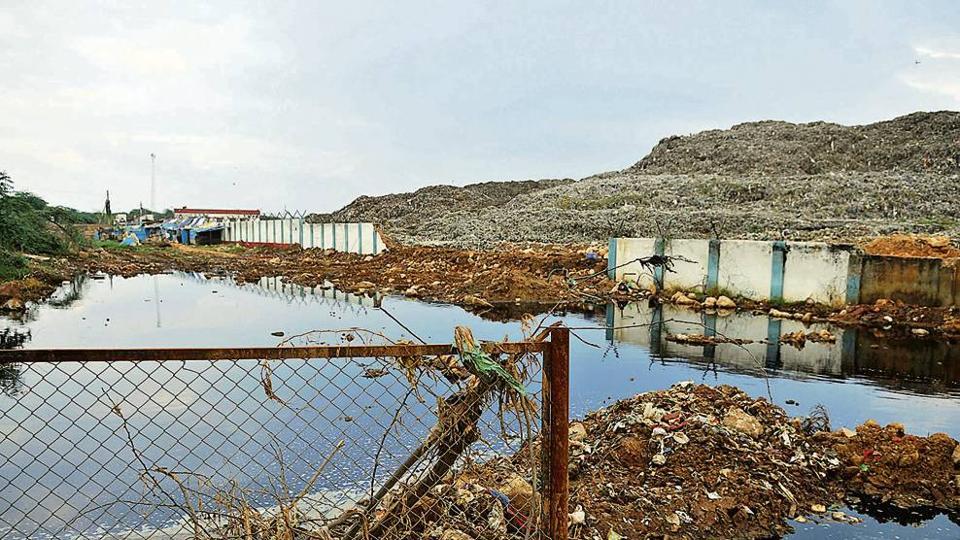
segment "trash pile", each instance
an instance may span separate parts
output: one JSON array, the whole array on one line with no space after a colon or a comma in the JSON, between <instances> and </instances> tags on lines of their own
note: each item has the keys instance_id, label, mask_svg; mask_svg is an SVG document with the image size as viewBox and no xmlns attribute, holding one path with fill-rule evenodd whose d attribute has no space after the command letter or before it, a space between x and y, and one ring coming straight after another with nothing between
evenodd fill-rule
<instances>
[{"instance_id":1,"label":"trash pile","mask_svg":"<svg viewBox=\"0 0 960 540\"><path fill-rule=\"evenodd\" d=\"M584 523L571 530L573 538L605 538L621 536L734 537L767 537L788 531L785 519L804 514L810 506L836 499L824 482L841 464L829 447L814 434L829 426L788 417L781 408L729 386L712 387L680 382L669 390L642 394L588 415L571 436L571 506L584 510Z\"/></svg>"},{"instance_id":2,"label":"trash pile","mask_svg":"<svg viewBox=\"0 0 960 540\"><path fill-rule=\"evenodd\" d=\"M831 431L826 413L819 408L807 417L791 418L780 408L730 386L711 387L684 381L667 390L641 394L592 413L570 426L570 539L667 538L765 538L781 536L791 531L788 520L857 523L859 519L840 510L847 502L869 497L904 508L932 507L948 511L960 509L960 444L943 434L920 437L905 434L902 425L882 427L870 421L854 430ZM538 499L528 480L531 453L524 449L511 457L500 457L471 467L436 489L438 506L447 510L431 513L432 538L520 538ZM497 524L496 534L491 534L490 523Z\"/></svg>"}]
</instances>

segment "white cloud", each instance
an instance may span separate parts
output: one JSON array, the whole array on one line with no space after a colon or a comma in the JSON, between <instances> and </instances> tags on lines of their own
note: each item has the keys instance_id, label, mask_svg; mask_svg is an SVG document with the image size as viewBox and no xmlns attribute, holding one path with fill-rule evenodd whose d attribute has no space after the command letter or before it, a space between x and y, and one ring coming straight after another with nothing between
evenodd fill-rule
<instances>
[{"instance_id":1,"label":"white cloud","mask_svg":"<svg viewBox=\"0 0 960 540\"><path fill-rule=\"evenodd\" d=\"M934 46L915 46L914 50L920 61L900 74L900 80L908 86L921 92L948 97L960 102L960 45L950 41Z\"/></svg>"}]
</instances>

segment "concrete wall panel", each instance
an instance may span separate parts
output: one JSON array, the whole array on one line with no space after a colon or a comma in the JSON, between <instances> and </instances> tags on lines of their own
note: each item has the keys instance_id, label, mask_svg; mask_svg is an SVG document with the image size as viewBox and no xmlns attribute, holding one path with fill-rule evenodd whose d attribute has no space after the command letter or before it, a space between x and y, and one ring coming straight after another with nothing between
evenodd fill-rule
<instances>
[{"instance_id":1,"label":"concrete wall panel","mask_svg":"<svg viewBox=\"0 0 960 540\"><path fill-rule=\"evenodd\" d=\"M681 260L676 261L674 265L674 272L664 272L664 288L669 289L691 290L695 289L704 290L706 281L709 252L709 240L687 239L673 239L665 242L664 254L668 256L681 257L693 262L688 262Z\"/></svg>"},{"instance_id":2,"label":"concrete wall panel","mask_svg":"<svg viewBox=\"0 0 960 540\"><path fill-rule=\"evenodd\" d=\"M722 242L719 261L718 286L734 294L757 300L769 298L771 286L771 269L772 243L768 242L732 240Z\"/></svg>"},{"instance_id":3,"label":"concrete wall panel","mask_svg":"<svg viewBox=\"0 0 960 540\"><path fill-rule=\"evenodd\" d=\"M845 301L848 269L850 255L849 251L838 247L832 247L824 243L806 242L788 242L784 268L783 300L789 302L802 302L809 298L821 303L833 305L843 305Z\"/></svg>"}]
</instances>

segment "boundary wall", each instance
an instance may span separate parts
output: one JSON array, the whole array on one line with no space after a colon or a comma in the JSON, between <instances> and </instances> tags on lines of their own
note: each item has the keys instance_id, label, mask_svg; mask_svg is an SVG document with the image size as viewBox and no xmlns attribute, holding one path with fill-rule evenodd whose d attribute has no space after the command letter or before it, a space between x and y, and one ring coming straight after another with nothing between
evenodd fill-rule
<instances>
[{"instance_id":1,"label":"boundary wall","mask_svg":"<svg viewBox=\"0 0 960 540\"><path fill-rule=\"evenodd\" d=\"M608 257L608 274L611 279L636 281L639 286L670 290L697 290L717 294L780 302L803 302L808 300L835 306L847 304L872 303L883 297L916 305L951 306L960 304L960 265L934 258L909 258L867 255L851 245L837 245L814 242L639 238L610 238ZM659 268L647 271L635 259L656 254L676 257L672 273Z\"/></svg>"},{"instance_id":2,"label":"boundary wall","mask_svg":"<svg viewBox=\"0 0 960 540\"><path fill-rule=\"evenodd\" d=\"M332 249L336 251L351 253L377 255L385 249L383 241L373 223L310 223L298 218L275 219L235 220L225 223L224 241L260 244L276 244L299 245L304 248Z\"/></svg>"}]
</instances>

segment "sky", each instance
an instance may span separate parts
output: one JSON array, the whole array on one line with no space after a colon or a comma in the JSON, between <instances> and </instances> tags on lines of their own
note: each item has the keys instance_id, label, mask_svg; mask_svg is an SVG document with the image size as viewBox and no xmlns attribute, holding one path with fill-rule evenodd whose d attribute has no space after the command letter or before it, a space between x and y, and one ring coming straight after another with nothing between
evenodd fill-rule
<instances>
[{"instance_id":1,"label":"sky","mask_svg":"<svg viewBox=\"0 0 960 540\"><path fill-rule=\"evenodd\" d=\"M763 119L864 124L919 110L960 110L960 1L812 1L796 2L710 1L469 1L165 1L0 0L0 169L11 175L17 189L33 191L54 203L99 210L109 189L114 210L150 204L151 153L156 155L156 207L220 207L330 211L360 196L406 191L429 185L537 178L577 178L629 166L645 155L660 138Z\"/></svg>"}]
</instances>

